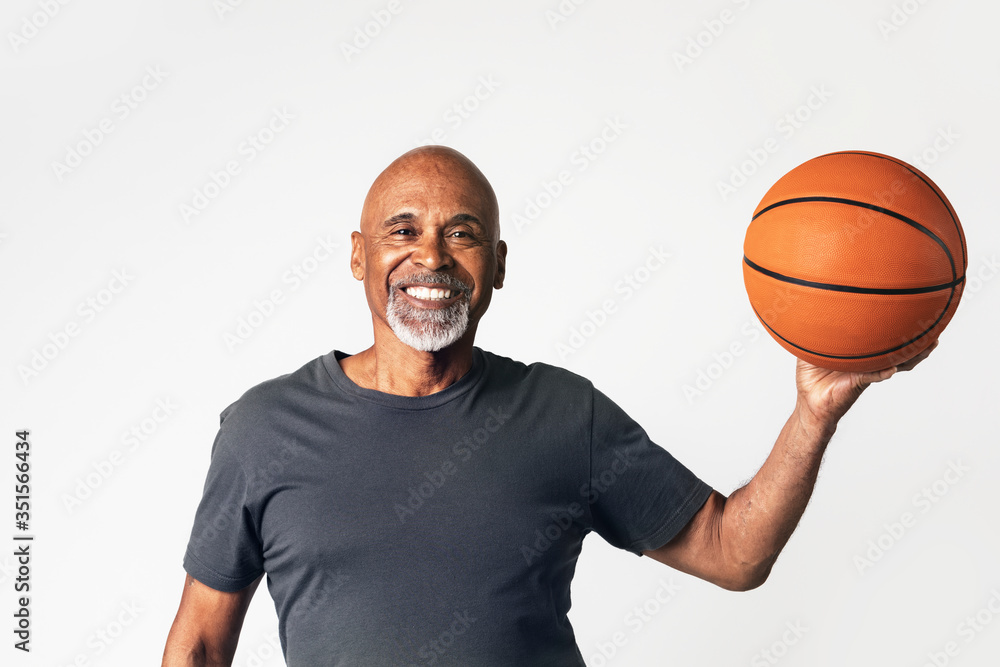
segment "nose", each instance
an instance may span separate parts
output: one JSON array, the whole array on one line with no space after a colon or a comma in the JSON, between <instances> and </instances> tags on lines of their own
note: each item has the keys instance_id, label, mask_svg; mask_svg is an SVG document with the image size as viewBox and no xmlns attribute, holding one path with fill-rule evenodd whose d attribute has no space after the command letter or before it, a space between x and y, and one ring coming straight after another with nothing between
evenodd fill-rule
<instances>
[{"instance_id":1,"label":"nose","mask_svg":"<svg viewBox=\"0 0 1000 667\"><path fill-rule=\"evenodd\" d=\"M410 258L414 263L431 271L436 271L453 266L453 261L444 238L440 234L432 233L426 233L421 235L419 242Z\"/></svg>"}]
</instances>

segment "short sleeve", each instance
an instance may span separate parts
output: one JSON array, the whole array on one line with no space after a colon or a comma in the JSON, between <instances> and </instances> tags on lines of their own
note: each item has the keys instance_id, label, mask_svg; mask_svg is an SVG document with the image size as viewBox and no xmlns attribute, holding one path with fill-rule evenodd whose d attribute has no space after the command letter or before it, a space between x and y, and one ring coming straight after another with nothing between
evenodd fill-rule
<instances>
[{"instance_id":1,"label":"short sleeve","mask_svg":"<svg viewBox=\"0 0 1000 667\"><path fill-rule=\"evenodd\" d=\"M214 589L227 592L237 591L252 583L263 571L263 554L262 543L248 503L248 481L242 465L225 437L224 424L212 447L212 457L201 501L197 510L193 528L183 562L184 568L193 578Z\"/></svg>"},{"instance_id":2,"label":"short sleeve","mask_svg":"<svg viewBox=\"0 0 1000 667\"><path fill-rule=\"evenodd\" d=\"M613 546L641 555L642 551L660 548L681 531L708 499L712 488L660 446L651 441L644 430L618 406L595 388L591 432L591 467L588 498L591 508L594 530Z\"/></svg>"}]
</instances>

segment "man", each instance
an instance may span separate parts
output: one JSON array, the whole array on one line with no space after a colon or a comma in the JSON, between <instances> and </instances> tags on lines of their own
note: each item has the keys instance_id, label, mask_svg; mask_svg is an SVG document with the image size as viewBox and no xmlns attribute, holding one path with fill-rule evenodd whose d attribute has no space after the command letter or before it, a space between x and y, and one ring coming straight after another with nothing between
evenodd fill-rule
<instances>
[{"instance_id":1,"label":"man","mask_svg":"<svg viewBox=\"0 0 1000 667\"><path fill-rule=\"evenodd\" d=\"M375 180L364 203L360 231L352 234L351 270L363 284L373 320L374 346L353 356L333 351L296 372L255 387L225 412L184 564L188 572L179 610L167 640L163 665L230 665L246 609L264 572L278 613L282 648L288 665L583 665L568 618L570 583L583 538L592 530L619 547L736 591L761 585L808 503L825 448L842 416L868 385L915 366L929 351L902 366L870 374L837 373L798 362L796 405L767 460L750 482L727 498L713 490L648 438L642 429L583 378L543 364L527 366L473 347L477 326L505 275L506 245L499 237L498 202L488 181L466 157L447 147L423 147L399 157Z\"/></svg>"}]
</instances>

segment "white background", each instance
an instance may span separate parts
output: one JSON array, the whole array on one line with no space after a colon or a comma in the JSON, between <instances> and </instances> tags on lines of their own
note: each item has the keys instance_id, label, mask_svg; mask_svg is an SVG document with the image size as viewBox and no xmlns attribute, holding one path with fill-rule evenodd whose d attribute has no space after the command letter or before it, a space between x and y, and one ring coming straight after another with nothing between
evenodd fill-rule
<instances>
[{"instance_id":1,"label":"white background","mask_svg":"<svg viewBox=\"0 0 1000 667\"><path fill-rule=\"evenodd\" d=\"M508 281L480 328L479 346L522 360L558 363L590 378L699 475L726 494L755 473L793 404L793 358L755 327L740 275L742 240L751 212L772 182L805 159L839 149L873 150L918 163L949 196L968 234L970 282L961 306L933 356L917 370L870 389L840 425L805 517L763 589L731 594L588 538L574 584L571 618L588 665L924 665L992 666L1000 649L1000 598L1000 538L996 528L998 308L996 182L1000 8L989 2L663 2L557 1L242 2L6 0L0 18L2 153L0 232L4 362L0 379L0 507L6 507L0 561L0 663L31 665L157 665L184 581L181 561L221 410L249 387L336 348L355 353L370 344L370 321L361 288L348 272L348 241L369 184L389 160L432 137L465 152L495 184L509 249ZM14 431L31 428L33 559L31 565L32 653L13 650ZM262 586L249 613L235 665L277 665L274 609ZM642 273L651 247L671 254L664 267ZM615 286L628 274L646 281L629 298ZM240 171L222 188L211 179L232 160ZM565 169L569 182L554 198L545 189ZM669 603L655 600L662 581L678 587ZM276 291L282 300L265 316L253 312ZM248 136L269 142L249 160ZM724 198L717 184L732 180L740 186ZM605 318L593 314L610 298L616 308ZM232 343L242 320L258 324ZM313 269L295 284L294 267ZM639 624L634 606L652 610ZM760 158L768 138L778 149ZM318 239L340 246L326 254ZM892 528L908 512L911 526Z\"/></svg>"}]
</instances>

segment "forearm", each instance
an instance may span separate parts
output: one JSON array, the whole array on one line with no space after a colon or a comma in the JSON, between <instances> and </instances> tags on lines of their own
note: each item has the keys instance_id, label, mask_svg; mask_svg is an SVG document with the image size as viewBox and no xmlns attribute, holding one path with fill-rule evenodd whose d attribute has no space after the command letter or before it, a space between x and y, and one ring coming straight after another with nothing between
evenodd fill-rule
<instances>
[{"instance_id":1,"label":"forearm","mask_svg":"<svg viewBox=\"0 0 1000 667\"><path fill-rule=\"evenodd\" d=\"M841 418L870 384L888 379L896 372L910 370L928 356L934 345L900 366L869 373L847 373L827 370L798 360L796 370L797 400L795 409L781 431L765 463L748 484L726 497L714 491L685 528L664 546L644 553L668 565L731 590L747 590L761 585L798 523L812 494L824 452Z\"/></svg>"},{"instance_id":2,"label":"forearm","mask_svg":"<svg viewBox=\"0 0 1000 667\"><path fill-rule=\"evenodd\" d=\"M720 538L729 560L745 572L750 588L764 582L778 555L787 542L798 523L811 496L826 447L836 428L836 422L832 420L820 421L799 403L782 429L766 461L750 482L730 495L725 504L720 527Z\"/></svg>"}]
</instances>

